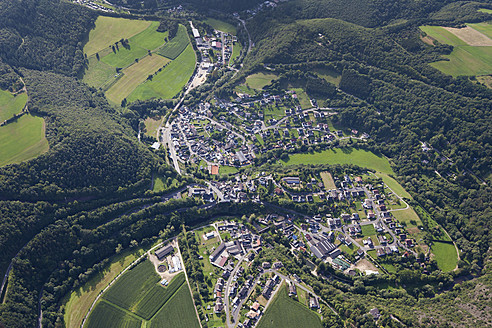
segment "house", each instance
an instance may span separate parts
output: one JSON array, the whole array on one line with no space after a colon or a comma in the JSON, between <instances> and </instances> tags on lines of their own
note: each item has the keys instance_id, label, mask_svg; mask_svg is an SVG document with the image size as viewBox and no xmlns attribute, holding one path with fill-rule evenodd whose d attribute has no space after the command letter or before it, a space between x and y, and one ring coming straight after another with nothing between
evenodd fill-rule
<instances>
[{"instance_id":1,"label":"house","mask_svg":"<svg viewBox=\"0 0 492 328\"><path fill-rule=\"evenodd\" d=\"M290 282L289 287L289 296L292 296L297 295L296 288L295 284L292 282Z\"/></svg>"},{"instance_id":2,"label":"house","mask_svg":"<svg viewBox=\"0 0 492 328\"><path fill-rule=\"evenodd\" d=\"M298 185L300 184L300 180L299 177L285 177L282 179L285 183L294 185Z\"/></svg>"},{"instance_id":3,"label":"house","mask_svg":"<svg viewBox=\"0 0 492 328\"><path fill-rule=\"evenodd\" d=\"M379 312L378 308L374 308L370 310L369 313L370 314L373 316L374 320L378 320L380 316L380 312Z\"/></svg>"},{"instance_id":4,"label":"house","mask_svg":"<svg viewBox=\"0 0 492 328\"><path fill-rule=\"evenodd\" d=\"M309 303L309 307L312 309L319 309L319 303L317 298L315 297L310 297Z\"/></svg>"},{"instance_id":5,"label":"house","mask_svg":"<svg viewBox=\"0 0 492 328\"><path fill-rule=\"evenodd\" d=\"M263 262L262 264L262 268L265 269L269 269L271 266L272 265L268 262Z\"/></svg>"},{"instance_id":6,"label":"house","mask_svg":"<svg viewBox=\"0 0 492 328\"><path fill-rule=\"evenodd\" d=\"M162 261L167 255L171 254L174 250L173 246L172 245L168 245L168 246L162 248L156 251L155 254L159 260L160 261Z\"/></svg>"}]
</instances>

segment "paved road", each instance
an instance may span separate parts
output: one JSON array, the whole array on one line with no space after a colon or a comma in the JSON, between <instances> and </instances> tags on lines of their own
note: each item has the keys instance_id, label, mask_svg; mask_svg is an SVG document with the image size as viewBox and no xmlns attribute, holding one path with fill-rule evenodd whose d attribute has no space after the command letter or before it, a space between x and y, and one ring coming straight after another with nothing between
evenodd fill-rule
<instances>
[{"instance_id":1,"label":"paved road","mask_svg":"<svg viewBox=\"0 0 492 328\"><path fill-rule=\"evenodd\" d=\"M230 308L229 301L229 290L233 280L233 278L235 275L245 257L245 255L239 259L239 260L237 264L231 273L231 274L227 281L225 289L225 295L224 300L226 315L226 323L229 328L233 328L235 326L235 322L231 322Z\"/></svg>"}]
</instances>

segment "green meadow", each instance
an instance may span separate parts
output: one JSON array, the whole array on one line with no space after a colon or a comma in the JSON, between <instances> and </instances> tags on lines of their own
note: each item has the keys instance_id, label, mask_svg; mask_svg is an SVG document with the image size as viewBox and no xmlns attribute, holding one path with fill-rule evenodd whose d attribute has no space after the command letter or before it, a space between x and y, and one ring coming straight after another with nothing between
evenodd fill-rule
<instances>
[{"instance_id":1,"label":"green meadow","mask_svg":"<svg viewBox=\"0 0 492 328\"><path fill-rule=\"evenodd\" d=\"M458 255L455 247L453 243L439 242L434 242L431 248L438 266L442 271L447 272L451 271L455 269L458 261Z\"/></svg>"},{"instance_id":2,"label":"green meadow","mask_svg":"<svg viewBox=\"0 0 492 328\"><path fill-rule=\"evenodd\" d=\"M20 113L24 107L27 101L27 94L25 93L18 94L17 96L12 95L10 92L6 91L0 90L0 123L12 117L16 114Z\"/></svg>"},{"instance_id":3,"label":"green meadow","mask_svg":"<svg viewBox=\"0 0 492 328\"><path fill-rule=\"evenodd\" d=\"M204 22L211 26L216 30L217 30L231 34L236 35L237 32L236 27L226 22L215 19L209 18Z\"/></svg>"}]
</instances>

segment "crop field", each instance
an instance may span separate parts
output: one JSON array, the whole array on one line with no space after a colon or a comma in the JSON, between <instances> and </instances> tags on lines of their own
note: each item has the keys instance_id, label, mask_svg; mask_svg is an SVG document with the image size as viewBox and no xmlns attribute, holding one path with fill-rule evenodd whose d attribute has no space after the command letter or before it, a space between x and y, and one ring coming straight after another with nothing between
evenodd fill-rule
<instances>
[{"instance_id":1,"label":"crop field","mask_svg":"<svg viewBox=\"0 0 492 328\"><path fill-rule=\"evenodd\" d=\"M113 102L118 104L135 90L139 85L145 81L150 74L153 74L170 61L170 60L158 55L154 55L152 56L148 56L144 58L137 63L127 68L122 71L124 75L113 85L108 90L106 93L107 98Z\"/></svg>"},{"instance_id":2,"label":"crop field","mask_svg":"<svg viewBox=\"0 0 492 328\"><path fill-rule=\"evenodd\" d=\"M25 93L18 94L17 96L12 95L10 92L6 91L0 90L0 123L10 118L14 115L20 113L24 107L27 101L27 94Z\"/></svg>"},{"instance_id":3,"label":"crop field","mask_svg":"<svg viewBox=\"0 0 492 328\"><path fill-rule=\"evenodd\" d=\"M189 80L194 71L196 58L193 48L189 44L179 57L172 61L160 72L155 75L151 81L146 81L138 86L128 97L127 100L131 102L138 99L145 100L152 98L156 98L171 99L179 93Z\"/></svg>"},{"instance_id":4,"label":"crop field","mask_svg":"<svg viewBox=\"0 0 492 328\"><path fill-rule=\"evenodd\" d=\"M112 305L103 300L99 301L91 313L86 323L85 327L92 328L105 328L109 327L134 328L141 328L142 320L135 316L133 316L127 312Z\"/></svg>"},{"instance_id":5,"label":"crop field","mask_svg":"<svg viewBox=\"0 0 492 328\"><path fill-rule=\"evenodd\" d=\"M237 31L235 26L226 22L215 19L209 18L204 22L211 26L216 30L217 30L231 34L236 35Z\"/></svg>"},{"instance_id":6,"label":"crop field","mask_svg":"<svg viewBox=\"0 0 492 328\"><path fill-rule=\"evenodd\" d=\"M492 22L489 21L487 22L468 24L466 25L481 33L485 35L489 38L492 39ZM492 14L492 9L491 12Z\"/></svg>"},{"instance_id":7,"label":"crop field","mask_svg":"<svg viewBox=\"0 0 492 328\"><path fill-rule=\"evenodd\" d=\"M146 260L121 276L103 296L103 298L127 310L131 310L151 287L159 281L160 279L155 270L153 265L150 261Z\"/></svg>"},{"instance_id":8,"label":"crop field","mask_svg":"<svg viewBox=\"0 0 492 328\"><path fill-rule=\"evenodd\" d=\"M454 46L466 46L467 43L443 27L439 26L422 26L419 28L429 36L434 39L443 44L448 44Z\"/></svg>"},{"instance_id":9,"label":"crop field","mask_svg":"<svg viewBox=\"0 0 492 328\"><path fill-rule=\"evenodd\" d=\"M186 27L180 24L176 36L158 50L157 52L161 55L172 60L176 59L186 48L190 42L187 32Z\"/></svg>"},{"instance_id":10,"label":"crop field","mask_svg":"<svg viewBox=\"0 0 492 328\"><path fill-rule=\"evenodd\" d=\"M127 39L145 30L150 26L151 22L142 20L133 20L121 18L116 18L104 16L99 16L96 21L94 29L89 32L89 40L84 47L84 52L87 56L91 56L103 49L107 48L111 45L123 38Z\"/></svg>"},{"instance_id":11,"label":"crop field","mask_svg":"<svg viewBox=\"0 0 492 328\"><path fill-rule=\"evenodd\" d=\"M315 153L297 154L290 155L289 159L286 161L281 161L282 164L287 165L312 164L351 164L371 169L388 174L394 174L389 162L385 157L380 157L369 151L360 149L348 148L347 149L327 150Z\"/></svg>"},{"instance_id":12,"label":"crop field","mask_svg":"<svg viewBox=\"0 0 492 328\"><path fill-rule=\"evenodd\" d=\"M134 312L141 317L149 321L161 307L172 297L185 281L184 273L181 273L177 276L176 276L166 288L156 284L149 290L147 292L140 301L136 304Z\"/></svg>"},{"instance_id":13,"label":"crop field","mask_svg":"<svg viewBox=\"0 0 492 328\"><path fill-rule=\"evenodd\" d=\"M266 310L257 327L260 328L270 328L279 327L286 328L309 327L311 328L322 327L320 318L312 311L298 302L288 297L286 286L283 286L274 300Z\"/></svg>"},{"instance_id":14,"label":"crop field","mask_svg":"<svg viewBox=\"0 0 492 328\"><path fill-rule=\"evenodd\" d=\"M0 166L16 163L32 159L48 151L49 147L48 141L45 137L45 125L44 120L40 117L29 115L23 115L15 121L4 126L0 127L0 157Z\"/></svg>"},{"instance_id":15,"label":"crop field","mask_svg":"<svg viewBox=\"0 0 492 328\"><path fill-rule=\"evenodd\" d=\"M324 185L327 190L336 189L336 185L335 184L332 176L331 173L327 172L321 172L320 175Z\"/></svg>"},{"instance_id":16,"label":"crop field","mask_svg":"<svg viewBox=\"0 0 492 328\"><path fill-rule=\"evenodd\" d=\"M200 326L196 316L192 298L187 284L183 284L174 295L157 313L150 323L150 328L165 328L169 327L176 328L199 328Z\"/></svg>"},{"instance_id":17,"label":"crop field","mask_svg":"<svg viewBox=\"0 0 492 328\"><path fill-rule=\"evenodd\" d=\"M435 259L439 268L444 272L448 272L454 270L457 264L458 260L458 255L455 247L452 243L440 242L434 242L431 248L432 252L435 256Z\"/></svg>"},{"instance_id":18,"label":"crop field","mask_svg":"<svg viewBox=\"0 0 492 328\"><path fill-rule=\"evenodd\" d=\"M72 292L65 304L65 313L64 320L67 328L79 328L85 315L101 290L121 272L126 267L140 256L141 250L131 253L127 252L121 253L114 257L108 267L96 275L83 286Z\"/></svg>"},{"instance_id":19,"label":"crop field","mask_svg":"<svg viewBox=\"0 0 492 328\"><path fill-rule=\"evenodd\" d=\"M273 80L277 79L277 75L276 74L254 73L256 74L249 75L246 79L246 83L249 87L253 89L260 90L265 86L270 84Z\"/></svg>"}]
</instances>

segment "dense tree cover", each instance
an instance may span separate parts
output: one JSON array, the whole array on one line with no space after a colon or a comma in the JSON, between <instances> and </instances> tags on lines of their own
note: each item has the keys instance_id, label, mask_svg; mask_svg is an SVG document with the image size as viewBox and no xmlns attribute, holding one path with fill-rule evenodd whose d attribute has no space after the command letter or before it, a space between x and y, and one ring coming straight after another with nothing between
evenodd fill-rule
<instances>
[{"instance_id":1,"label":"dense tree cover","mask_svg":"<svg viewBox=\"0 0 492 328\"><path fill-rule=\"evenodd\" d=\"M93 25L97 16L95 12L83 7L63 1L53 0L8 0L0 2L0 57L7 63L13 66L20 66L35 69L50 70L69 75L76 75L83 65L84 58L82 50L82 43L89 30Z\"/></svg>"},{"instance_id":2,"label":"dense tree cover","mask_svg":"<svg viewBox=\"0 0 492 328\"><path fill-rule=\"evenodd\" d=\"M23 83L21 81L19 77L11 67L0 59L0 89L7 90L13 92L17 91L23 87Z\"/></svg>"}]
</instances>

